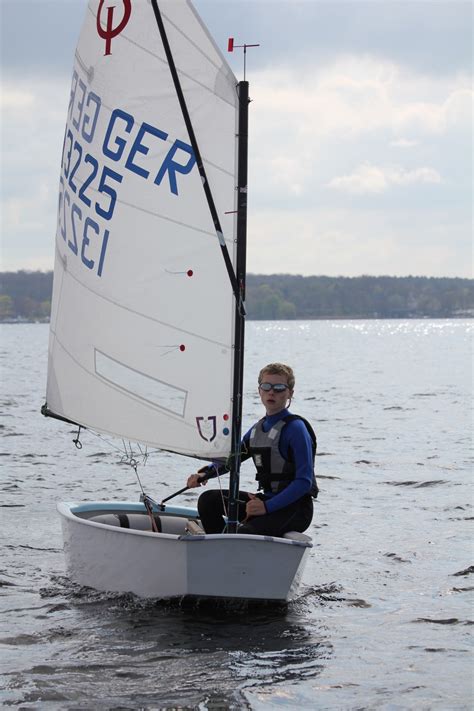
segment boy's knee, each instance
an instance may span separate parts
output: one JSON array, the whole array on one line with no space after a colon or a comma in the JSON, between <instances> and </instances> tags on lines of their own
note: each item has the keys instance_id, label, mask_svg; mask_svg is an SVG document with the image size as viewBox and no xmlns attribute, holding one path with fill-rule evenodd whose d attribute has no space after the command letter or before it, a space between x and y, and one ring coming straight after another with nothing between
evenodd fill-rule
<instances>
[{"instance_id":1,"label":"boy's knee","mask_svg":"<svg viewBox=\"0 0 474 711\"><path fill-rule=\"evenodd\" d=\"M216 498L216 494L220 493L214 490L210 490L204 492L199 496L198 503L202 503L206 504L210 502L214 502Z\"/></svg>"},{"instance_id":2,"label":"boy's knee","mask_svg":"<svg viewBox=\"0 0 474 711\"><path fill-rule=\"evenodd\" d=\"M220 493L214 490L204 491L199 497L198 502L198 511L201 512L206 510L213 509L219 502L220 497L215 495Z\"/></svg>"}]
</instances>

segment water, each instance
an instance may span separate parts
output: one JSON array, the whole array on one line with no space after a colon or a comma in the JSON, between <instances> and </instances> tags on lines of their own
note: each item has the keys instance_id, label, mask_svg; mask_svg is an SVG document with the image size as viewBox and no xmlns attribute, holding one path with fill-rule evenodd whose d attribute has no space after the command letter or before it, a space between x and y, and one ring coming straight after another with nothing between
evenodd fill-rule
<instances>
[{"instance_id":1,"label":"water","mask_svg":"<svg viewBox=\"0 0 474 711\"><path fill-rule=\"evenodd\" d=\"M83 450L71 444L76 433L67 425L41 417L39 409L44 397L48 327L43 325L9 325L1 328L3 466L0 509L3 544L0 568L1 616L0 626L2 686L0 701L5 707L61 709L255 709L471 709L473 561L469 532L474 518L471 493L472 441L470 352L474 322L466 320L401 321L250 322L247 333L245 425L250 425L262 411L254 383L260 366L277 359L294 365L297 381L293 410L313 421L319 440L318 470L321 493L310 532L315 542L300 598L287 607L179 606L74 588L65 575L59 522L55 512L56 500L139 497L135 475L106 444L89 433L82 433ZM183 486L191 461L168 454L156 454L139 470L147 492L159 499ZM243 488L253 487L251 464L243 465ZM184 505L194 505L196 491L176 500Z\"/></svg>"}]
</instances>

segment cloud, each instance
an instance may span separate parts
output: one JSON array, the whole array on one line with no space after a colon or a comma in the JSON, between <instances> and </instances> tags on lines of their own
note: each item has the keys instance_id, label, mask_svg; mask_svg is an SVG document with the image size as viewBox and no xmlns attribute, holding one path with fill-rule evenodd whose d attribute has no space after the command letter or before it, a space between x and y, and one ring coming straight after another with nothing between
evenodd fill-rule
<instances>
[{"instance_id":1,"label":"cloud","mask_svg":"<svg viewBox=\"0 0 474 711\"><path fill-rule=\"evenodd\" d=\"M296 197L295 210L304 200L315 202L325 187L352 189L353 194L381 194L396 186L451 185L449 170L457 170L456 179L469 171L466 148L460 148L460 140L470 141L472 120L471 107L472 93L467 75L434 77L417 74L391 62L372 56L347 56L325 66L303 68L298 73L287 67L272 68L255 74L250 93L255 102L251 107L250 128L251 156L251 182L254 187L253 199L264 205L273 200L289 202ZM391 168L394 147L409 149L400 165Z\"/></svg>"},{"instance_id":2,"label":"cloud","mask_svg":"<svg viewBox=\"0 0 474 711\"><path fill-rule=\"evenodd\" d=\"M252 83L252 90L258 98L258 102L265 107L266 119L279 127L284 125L299 135L329 137L336 134L355 137L379 130L388 130L392 135L392 140L403 139L416 140L408 134L438 134L457 126L471 126L473 93L470 87L470 79L468 74L437 78L414 74L401 66L374 56L347 56L315 69L312 65L295 71L282 67L264 71L257 74ZM288 121L298 123L294 127L288 125Z\"/></svg>"},{"instance_id":3,"label":"cloud","mask_svg":"<svg viewBox=\"0 0 474 711\"><path fill-rule=\"evenodd\" d=\"M411 140L404 138L400 138L392 141L391 140L389 145L393 147L407 148L411 148L419 144L418 143L417 141Z\"/></svg>"},{"instance_id":4,"label":"cloud","mask_svg":"<svg viewBox=\"0 0 474 711\"><path fill-rule=\"evenodd\" d=\"M319 207L313 210L302 210L295 213L285 208L277 210L260 210L250 216L250 238L248 248L248 268L250 272L263 274L286 273L307 275L354 276L364 274L401 276L416 275L472 277L472 246L465 236L470 227L468 221L453 221L443 209L432 208L431 213L419 215L412 211L387 214L386 210L370 208L354 211L349 207L336 210Z\"/></svg>"},{"instance_id":5,"label":"cloud","mask_svg":"<svg viewBox=\"0 0 474 711\"><path fill-rule=\"evenodd\" d=\"M8 87L3 88L0 97L0 107L2 112L24 110L32 107L34 103L34 96L32 92L28 90L19 90L14 88Z\"/></svg>"},{"instance_id":6,"label":"cloud","mask_svg":"<svg viewBox=\"0 0 474 711\"><path fill-rule=\"evenodd\" d=\"M441 177L437 171L431 168L425 167L418 168L414 170L405 170L399 167L381 168L367 163L359 166L352 174L334 178L326 184L331 188L355 194L374 193L383 193L393 186L405 186L412 185L416 183L424 183L439 184L442 182Z\"/></svg>"},{"instance_id":7,"label":"cloud","mask_svg":"<svg viewBox=\"0 0 474 711\"><path fill-rule=\"evenodd\" d=\"M2 89L2 183L1 220L2 244L2 268L11 270L23 268L52 268L53 259L60 158L68 100L69 86L69 77L67 82L54 80L4 82Z\"/></svg>"}]
</instances>

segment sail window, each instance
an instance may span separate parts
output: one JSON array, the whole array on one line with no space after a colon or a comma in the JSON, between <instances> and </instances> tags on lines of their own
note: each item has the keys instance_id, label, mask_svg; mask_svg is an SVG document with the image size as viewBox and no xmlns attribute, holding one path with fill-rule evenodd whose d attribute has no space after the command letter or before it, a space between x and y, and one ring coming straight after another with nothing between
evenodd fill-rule
<instances>
[{"instance_id":1,"label":"sail window","mask_svg":"<svg viewBox=\"0 0 474 711\"><path fill-rule=\"evenodd\" d=\"M183 389L156 379L124 364L95 349L95 370L97 375L108 382L133 396L181 417L184 417L187 395L187 391Z\"/></svg>"}]
</instances>

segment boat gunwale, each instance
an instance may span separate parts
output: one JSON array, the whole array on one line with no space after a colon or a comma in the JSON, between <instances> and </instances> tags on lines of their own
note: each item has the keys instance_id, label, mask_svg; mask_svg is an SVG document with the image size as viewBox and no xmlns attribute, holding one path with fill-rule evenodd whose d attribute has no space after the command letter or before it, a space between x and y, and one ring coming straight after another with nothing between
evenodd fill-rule
<instances>
[{"instance_id":1,"label":"boat gunwale","mask_svg":"<svg viewBox=\"0 0 474 711\"><path fill-rule=\"evenodd\" d=\"M175 534L124 528L82 517L76 514L91 511L135 510L136 513L146 514L146 510L142 502L116 502L105 501L101 502L78 503L68 502L58 502L57 507L58 512L67 519L97 528L103 528L121 534L141 535L147 537L187 542L224 540L228 542L233 541L256 541L261 544L266 543L284 544L307 548L313 547L313 543L308 536L308 541L301 541L287 538L246 534L204 534L200 535L188 534ZM157 508L155 512L174 517L180 517L197 518L197 510L183 507L171 507L168 511L160 512Z\"/></svg>"}]
</instances>

